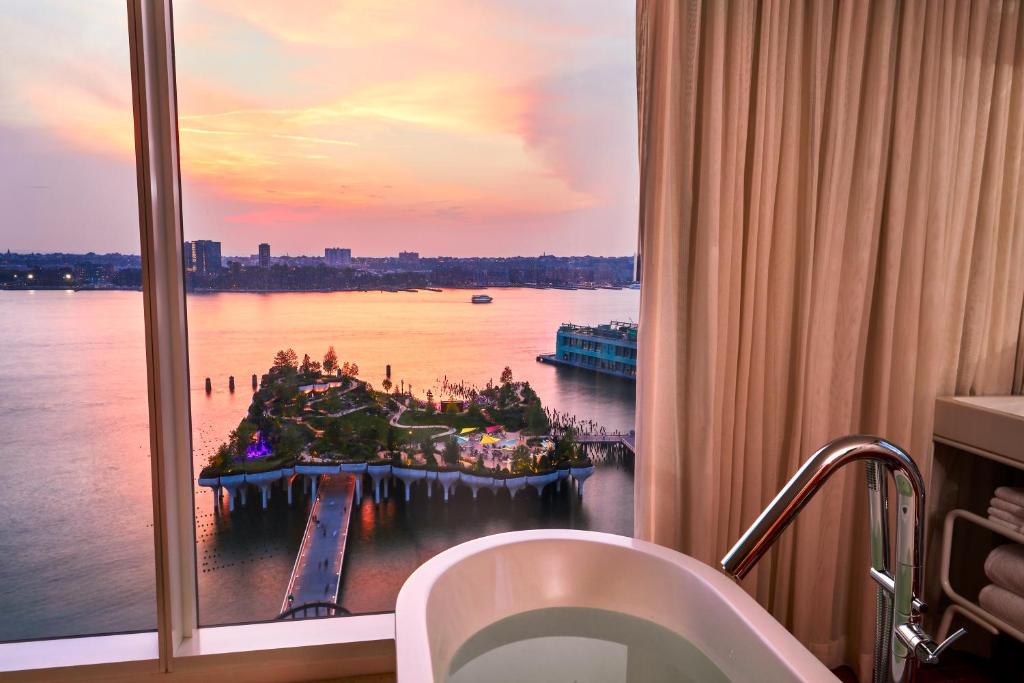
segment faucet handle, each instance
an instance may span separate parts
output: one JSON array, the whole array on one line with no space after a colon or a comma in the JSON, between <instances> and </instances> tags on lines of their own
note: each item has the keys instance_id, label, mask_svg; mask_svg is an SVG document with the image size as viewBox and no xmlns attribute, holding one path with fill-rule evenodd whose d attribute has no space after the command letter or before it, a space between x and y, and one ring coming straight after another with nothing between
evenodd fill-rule
<instances>
[{"instance_id":1,"label":"faucet handle","mask_svg":"<svg viewBox=\"0 0 1024 683\"><path fill-rule=\"evenodd\" d=\"M918 651L922 653L921 660L927 663L937 663L942 652L946 650L952 643L967 633L966 628L959 628L957 631L950 635L941 643L936 645L934 641L929 638L918 646Z\"/></svg>"},{"instance_id":2,"label":"faucet handle","mask_svg":"<svg viewBox=\"0 0 1024 683\"><path fill-rule=\"evenodd\" d=\"M905 623L896 628L896 634L907 648L911 650L920 661L929 664L934 664L938 663L940 655L955 641L967 633L966 629L961 628L946 638L941 644L937 644L933 639L924 632L918 624Z\"/></svg>"}]
</instances>

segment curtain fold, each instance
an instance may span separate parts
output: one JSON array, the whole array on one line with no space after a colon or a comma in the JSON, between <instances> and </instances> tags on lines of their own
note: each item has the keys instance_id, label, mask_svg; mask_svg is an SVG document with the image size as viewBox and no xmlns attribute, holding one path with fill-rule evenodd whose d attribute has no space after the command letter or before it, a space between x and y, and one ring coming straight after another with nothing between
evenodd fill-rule
<instances>
[{"instance_id":1,"label":"curtain fold","mask_svg":"<svg viewBox=\"0 0 1024 683\"><path fill-rule=\"evenodd\" d=\"M907 448L928 476L934 399L938 395L1020 393L1024 379L1024 349L1020 343L1024 299L1024 19L1019 1L913 1L833 2L781 0L715 2L638 0L637 32L642 272L636 518L636 534L715 564L808 455L833 437L856 432L878 433ZM830 483L745 582L746 588L830 666L848 662L869 675L873 600L869 583L864 473L852 471Z\"/></svg>"}]
</instances>

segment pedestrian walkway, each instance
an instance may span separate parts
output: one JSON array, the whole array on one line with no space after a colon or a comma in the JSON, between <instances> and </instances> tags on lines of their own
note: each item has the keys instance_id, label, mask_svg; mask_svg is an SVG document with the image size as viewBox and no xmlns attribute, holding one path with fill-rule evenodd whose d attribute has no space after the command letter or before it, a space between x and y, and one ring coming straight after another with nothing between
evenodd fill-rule
<instances>
[{"instance_id":1,"label":"pedestrian walkway","mask_svg":"<svg viewBox=\"0 0 1024 683\"><path fill-rule=\"evenodd\" d=\"M307 603L338 603L348 530L353 508L355 488L355 478L351 475L339 474L335 475L322 475L316 498L310 512L305 531L282 604L281 613Z\"/></svg>"}]
</instances>

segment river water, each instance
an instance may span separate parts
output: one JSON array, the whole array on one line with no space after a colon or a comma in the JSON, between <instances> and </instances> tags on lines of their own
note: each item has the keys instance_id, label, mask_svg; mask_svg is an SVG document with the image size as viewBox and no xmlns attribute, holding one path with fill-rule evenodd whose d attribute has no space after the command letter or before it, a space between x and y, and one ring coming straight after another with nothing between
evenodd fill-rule
<instances>
[{"instance_id":1,"label":"river water","mask_svg":"<svg viewBox=\"0 0 1024 683\"><path fill-rule=\"evenodd\" d=\"M0 292L0 451L0 599L6 607L0 621L0 640L154 628L153 562L142 302L138 292ZM191 294L188 303L195 471L245 414L251 397L250 376L265 372L277 349L289 347L318 359L332 343L341 360L358 363L361 377L378 386L389 363L396 385L403 381L421 396L430 387L439 399L442 379L483 385L509 365L516 379L529 380L547 406L593 421L609 430L633 428L634 396L631 382L536 363L537 354L553 352L555 332L561 322L591 323L636 319L639 292L628 290L581 290L491 289L493 304L469 305L470 291ZM367 497L353 516L343 574L341 602L352 614L391 610L400 584L414 568L441 550L479 535L532 527L572 527L626 534L632 533L632 469L610 465L597 468L582 502L567 494L521 495L512 501L483 491L476 502L461 488L448 504L419 490L407 504L397 495L377 506ZM295 506L289 508L279 491L262 512L257 494L231 515L224 506L215 514L209 489L195 487L200 623L213 624L270 619L277 614L305 523L305 500L297 481ZM202 389L206 376L214 383L211 395ZM228 391L228 376L235 375L236 392Z\"/></svg>"}]
</instances>

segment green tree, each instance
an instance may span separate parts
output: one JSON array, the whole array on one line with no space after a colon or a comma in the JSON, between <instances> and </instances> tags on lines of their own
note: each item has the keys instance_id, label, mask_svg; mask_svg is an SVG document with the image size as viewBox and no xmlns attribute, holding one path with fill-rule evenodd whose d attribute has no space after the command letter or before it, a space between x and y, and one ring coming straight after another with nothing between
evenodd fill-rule
<instances>
[{"instance_id":1,"label":"green tree","mask_svg":"<svg viewBox=\"0 0 1024 683\"><path fill-rule=\"evenodd\" d=\"M244 418L237 428L231 432L230 439L235 455L244 458L247 447L251 444L257 430L256 425Z\"/></svg>"},{"instance_id":2,"label":"green tree","mask_svg":"<svg viewBox=\"0 0 1024 683\"><path fill-rule=\"evenodd\" d=\"M299 367L299 371L304 374L311 372L311 359L308 353L304 355L301 365Z\"/></svg>"},{"instance_id":3,"label":"green tree","mask_svg":"<svg viewBox=\"0 0 1024 683\"><path fill-rule=\"evenodd\" d=\"M326 426L321 437L329 449L335 450L341 450L344 446L348 436L342 426L341 420L337 419L331 419Z\"/></svg>"},{"instance_id":4,"label":"green tree","mask_svg":"<svg viewBox=\"0 0 1024 683\"><path fill-rule=\"evenodd\" d=\"M278 437L276 446L274 450L276 455L287 458L297 457L300 453L306 444L306 439L301 428L294 424L289 423L283 427Z\"/></svg>"},{"instance_id":5,"label":"green tree","mask_svg":"<svg viewBox=\"0 0 1024 683\"><path fill-rule=\"evenodd\" d=\"M529 470L531 462L530 452L528 447L524 445L518 445L513 451L511 458L511 464L512 472L516 474L523 474Z\"/></svg>"},{"instance_id":6,"label":"green tree","mask_svg":"<svg viewBox=\"0 0 1024 683\"><path fill-rule=\"evenodd\" d=\"M424 438L423 438L420 444L420 449L428 463L433 460L434 448L434 441L429 436Z\"/></svg>"},{"instance_id":7,"label":"green tree","mask_svg":"<svg viewBox=\"0 0 1024 683\"><path fill-rule=\"evenodd\" d=\"M329 347L323 358L323 364L322 364L324 372L329 374L334 372L338 366L338 358L335 350L333 346L329 346Z\"/></svg>"},{"instance_id":8,"label":"green tree","mask_svg":"<svg viewBox=\"0 0 1024 683\"><path fill-rule=\"evenodd\" d=\"M278 351L273 362L273 367L278 368L289 368L293 370L297 368L297 354L293 349L289 348L290 349Z\"/></svg>"},{"instance_id":9,"label":"green tree","mask_svg":"<svg viewBox=\"0 0 1024 683\"><path fill-rule=\"evenodd\" d=\"M446 442L443 455L443 458L446 464L450 466L458 466L460 462L461 449L455 439L451 438Z\"/></svg>"},{"instance_id":10,"label":"green tree","mask_svg":"<svg viewBox=\"0 0 1024 683\"><path fill-rule=\"evenodd\" d=\"M512 372L510 366L505 366L501 374L500 379L501 384L508 384L513 381L513 377Z\"/></svg>"},{"instance_id":11,"label":"green tree","mask_svg":"<svg viewBox=\"0 0 1024 683\"><path fill-rule=\"evenodd\" d=\"M575 438L575 433L572 428L568 428L564 431L563 435L555 440L555 447L552 459L556 465L562 465L567 464L575 458L577 448Z\"/></svg>"},{"instance_id":12,"label":"green tree","mask_svg":"<svg viewBox=\"0 0 1024 683\"><path fill-rule=\"evenodd\" d=\"M385 377L381 384L382 388L388 393L393 385L389 378Z\"/></svg>"},{"instance_id":13,"label":"green tree","mask_svg":"<svg viewBox=\"0 0 1024 683\"><path fill-rule=\"evenodd\" d=\"M535 434L545 434L550 428L550 421L545 413L539 400L533 400L528 403L525 413L525 417L528 429Z\"/></svg>"}]
</instances>

